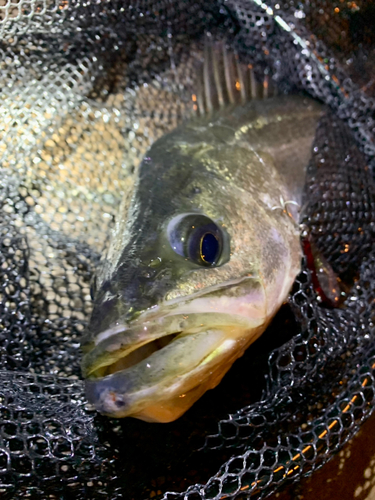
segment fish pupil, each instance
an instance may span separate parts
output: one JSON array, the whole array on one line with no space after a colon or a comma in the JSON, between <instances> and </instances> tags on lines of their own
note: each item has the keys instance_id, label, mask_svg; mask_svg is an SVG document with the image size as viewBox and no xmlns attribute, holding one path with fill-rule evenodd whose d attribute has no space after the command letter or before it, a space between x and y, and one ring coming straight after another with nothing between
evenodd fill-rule
<instances>
[{"instance_id":1,"label":"fish pupil","mask_svg":"<svg viewBox=\"0 0 375 500\"><path fill-rule=\"evenodd\" d=\"M211 233L205 233L201 239L201 243L200 254L201 258L205 263L212 264L216 262L219 251L219 243L216 237Z\"/></svg>"}]
</instances>

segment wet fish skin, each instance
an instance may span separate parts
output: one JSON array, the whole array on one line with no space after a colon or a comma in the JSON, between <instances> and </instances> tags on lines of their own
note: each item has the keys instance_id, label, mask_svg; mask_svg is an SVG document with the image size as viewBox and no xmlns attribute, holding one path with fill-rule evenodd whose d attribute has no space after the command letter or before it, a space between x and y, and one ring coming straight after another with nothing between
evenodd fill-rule
<instances>
[{"instance_id":1,"label":"wet fish skin","mask_svg":"<svg viewBox=\"0 0 375 500\"><path fill-rule=\"evenodd\" d=\"M312 100L298 96L284 96L261 100L255 100L182 125L156 142L142 163L132 198L124 208L105 266L98 280L98 288L88 335L85 340L87 355L82 359L88 398L103 413L113 416L134 416L151 421L169 421L178 417L206 390L217 385L234 360L260 335L285 299L300 268L301 250L297 223L298 211L294 205L283 205L291 199L300 205L306 169L317 123L323 112L322 106ZM173 250L167 234L168 223L182 214L201 214L214 221L222 232L225 243L219 266L203 267ZM173 341L162 349L155 350L132 366L121 365L122 360L149 342L155 348L155 338L177 333ZM180 373L177 367L179 356L185 359ZM215 323L214 312L225 315Z\"/></svg>"}]
</instances>

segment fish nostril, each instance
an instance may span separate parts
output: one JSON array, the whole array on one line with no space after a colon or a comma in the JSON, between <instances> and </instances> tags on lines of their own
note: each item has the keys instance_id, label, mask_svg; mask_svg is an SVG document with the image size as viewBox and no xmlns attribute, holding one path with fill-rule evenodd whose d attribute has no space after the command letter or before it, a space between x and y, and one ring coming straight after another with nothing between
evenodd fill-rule
<instances>
[{"instance_id":1,"label":"fish nostril","mask_svg":"<svg viewBox=\"0 0 375 500\"><path fill-rule=\"evenodd\" d=\"M126 402L125 401L121 399L117 399L115 403L117 407L122 408L125 406L126 406Z\"/></svg>"}]
</instances>

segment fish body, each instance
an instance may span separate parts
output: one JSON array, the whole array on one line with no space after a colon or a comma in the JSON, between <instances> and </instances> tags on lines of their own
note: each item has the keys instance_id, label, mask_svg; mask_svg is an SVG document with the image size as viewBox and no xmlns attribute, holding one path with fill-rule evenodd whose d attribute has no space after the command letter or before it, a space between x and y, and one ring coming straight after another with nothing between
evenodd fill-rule
<instances>
[{"instance_id":1,"label":"fish body","mask_svg":"<svg viewBox=\"0 0 375 500\"><path fill-rule=\"evenodd\" d=\"M85 354L82 365L88 399L101 413L115 417L132 416L146 421L167 422L178 418L207 390L216 386L233 363L264 330L287 297L301 264L301 250L298 220L305 175L317 124L323 112L322 106L311 99L299 96L281 96L264 99L257 99L187 122L155 142L142 162L132 196L124 208L108 254L107 264L100 275L91 321L83 346Z\"/></svg>"}]
</instances>

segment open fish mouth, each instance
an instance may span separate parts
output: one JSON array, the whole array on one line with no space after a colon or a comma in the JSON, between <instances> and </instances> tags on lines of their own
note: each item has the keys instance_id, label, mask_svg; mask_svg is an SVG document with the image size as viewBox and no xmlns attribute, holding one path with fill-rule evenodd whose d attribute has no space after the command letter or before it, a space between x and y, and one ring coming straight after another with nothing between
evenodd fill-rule
<instances>
[{"instance_id":1,"label":"open fish mouth","mask_svg":"<svg viewBox=\"0 0 375 500\"><path fill-rule=\"evenodd\" d=\"M247 278L233 286L223 287L220 293L208 293L162 306L158 311L149 311L129 325L117 325L97 335L95 347L84 356L82 368L86 381L86 396L99 412L109 416L118 417L131 416L152 422L169 422L179 417L207 390L216 386L233 363L264 330L267 322L266 317L264 289L260 281L254 278Z\"/></svg>"}]
</instances>

